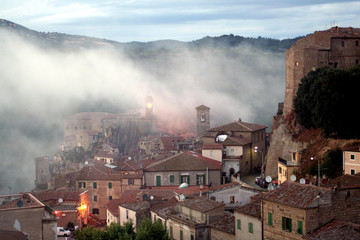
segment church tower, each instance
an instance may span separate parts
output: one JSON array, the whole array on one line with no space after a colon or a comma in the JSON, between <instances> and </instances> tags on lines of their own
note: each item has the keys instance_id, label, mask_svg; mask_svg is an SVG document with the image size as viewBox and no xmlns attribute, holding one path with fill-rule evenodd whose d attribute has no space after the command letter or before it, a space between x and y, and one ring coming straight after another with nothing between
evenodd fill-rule
<instances>
[{"instance_id":1,"label":"church tower","mask_svg":"<svg viewBox=\"0 0 360 240\"><path fill-rule=\"evenodd\" d=\"M196 122L197 132L197 136L200 137L206 132L206 130L210 128L210 108L204 105L199 105L201 106L196 107Z\"/></svg>"},{"instance_id":2,"label":"church tower","mask_svg":"<svg viewBox=\"0 0 360 240\"><path fill-rule=\"evenodd\" d=\"M148 95L147 97L146 95L145 102L145 118L149 119L153 118L153 100L152 96Z\"/></svg>"}]
</instances>

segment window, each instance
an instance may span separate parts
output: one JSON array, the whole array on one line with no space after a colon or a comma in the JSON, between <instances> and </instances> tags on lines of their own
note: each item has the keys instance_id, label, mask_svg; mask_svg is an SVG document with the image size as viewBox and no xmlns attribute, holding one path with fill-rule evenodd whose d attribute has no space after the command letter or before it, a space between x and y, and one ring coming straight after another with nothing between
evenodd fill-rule
<instances>
[{"instance_id":1,"label":"window","mask_svg":"<svg viewBox=\"0 0 360 240\"><path fill-rule=\"evenodd\" d=\"M297 60L295 63L295 66L299 66L299 62Z\"/></svg>"},{"instance_id":2,"label":"window","mask_svg":"<svg viewBox=\"0 0 360 240\"><path fill-rule=\"evenodd\" d=\"M92 213L95 214L99 214L99 209L95 208L93 208Z\"/></svg>"},{"instance_id":3,"label":"window","mask_svg":"<svg viewBox=\"0 0 360 240\"><path fill-rule=\"evenodd\" d=\"M93 182L93 188L96 189L97 187L97 182Z\"/></svg>"},{"instance_id":4,"label":"window","mask_svg":"<svg viewBox=\"0 0 360 240\"><path fill-rule=\"evenodd\" d=\"M239 219L237 219L237 229L240 230L241 230L241 220Z\"/></svg>"},{"instance_id":5,"label":"window","mask_svg":"<svg viewBox=\"0 0 360 240\"><path fill-rule=\"evenodd\" d=\"M173 238L173 228L174 227L170 226L170 237Z\"/></svg>"},{"instance_id":6,"label":"window","mask_svg":"<svg viewBox=\"0 0 360 240\"><path fill-rule=\"evenodd\" d=\"M355 169L351 169L351 175L355 175L356 173Z\"/></svg>"},{"instance_id":7,"label":"window","mask_svg":"<svg viewBox=\"0 0 360 240\"><path fill-rule=\"evenodd\" d=\"M269 226L273 226L272 215L273 214L269 212L268 215L268 224Z\"/></svg>"},{"instance_id":8,"label":"window","mask_svg":"<svg viewBox=\"0 0 360 240\"><path fill-rule=\"evenodd\" d=\"M183 240L183 232L184 231L180 230L180 240Z\"/></svg>"},{"instance_id":9,"label":"window","mask_svg":"<svg viewBox=\"0 0 360 240\"><path fill-rule=\"evenodd\" d=\"M201 122L206 122L206 115L205 114L201 114L200 118Z\"/></svg>"},{"instance_id":10,"label":"window","mask_svg":"<svg viewBox=\"0 0 360 240\"><path fill-rule=\"evenodd\" d=\"M190 220L191 219L192 221L192 209L189 209Z\"/></svg>"},{"instance_id":11,"label":"window","mask_svg":"<svg viewBox=\"0 0 360 240\"><path fill-rule=\"evenodd\" d=\"M345 42L343 41L341 41L341 46L344 47L345 46Z\"/></svg>"},{"instance_id":12,"label":"window","mask_svg":"<svg viewBox=\"0 0 360 240\"><path fill-rule=\"evenodd\" d=\"M126 209L126 219L129 219L128 209L127 211Z\"/></svg>"},{"instance_id":13,"label":"window","mask_svg":"<svg viewBox=\"0 0 360 240\"><path fill-rule=\"evenodd\" d=\"M134 179L128 179L128 185L134 185Z\"/></svg>"},{"instance_id":14,"label":"window","mask_svg":"<svg viewBox=\"0 0 360 240\"><path fill-rule=\"evenodd\" d=\"M282 229L290 232L292 231L292 219L290 218L282 217Z\"/></svg>"},{"instance_id":15,"label":"window","mask_svg":"<svg viewBox=\"0 0 360 240\"><path fill-rule=\"evenodd\" d=\"M302 235L303 233L303 225L302 221L298 221L297 232L297 233Z\"/></svg>"},{"instance_id":16,"label":"window","mask_svg":"<svg viewBox=\"0 0 360 240\"><path fill-rule=\"evenodd\" d=\"M211 196L210 199L216 201L216 197L215 196Z\"/></svg>"},{"instance_id":17,"label":"window","mask_svg":"<svg viewBox=\"0 0 360 240\"><path fill-rule=\"evenodd\" d=\"M336 61L334 64L334 68L338 68L338 63Z\"/></svg>"},{"instance_id":18,"label":"window","mask_svg":"<svg viewBox=\"0 0 360 240\"><path fill-rule=\"evenodd\" d=\"M235 197L234 196L230 196L230 203L234 203L235 201Z\"/></svg>"},{"instance_id":19,"label":"window","mask_svg":"<svg viewBox=\"0 0 360 240\"><path fill-rule=\"evenodd\" d=\"M205 216L204 213L201 213L201 220L204 221L205 220Z\"/></svg>"},{"instance_id":20,"label":"window","mask_svg":"<svg viewBox=\"0 0 360 240\"><path fill-rule=\"evenodd\" d=\"M174 179L174 175L170 175L169 178L170 183L174 183L175 177Z\"/></svg>"},{"instance_id":21,"label":"window","mask_svg":"<svg viewBox=\"0 0 360 240\"><path fill-rule=\"evenodd\" d=\"M190 180L189 175L182 175L181 178L181 183L186 183L190 184Z\"/></svg>"},{"instance_id":22,"label":"window","mask_svg":"<svg viewBox=\"0 0 360 240\"><path fill-rule=\"evenodd\" d=\"M97 200L97 196L95 194L93 197L93 201L96 202Z\"/></svg>"},{"instance_id":23,"label":"window","mask_svg":"<svg viewBox=\"0 0 360 240\"><path fill-rule=\"evenodd\" d=\"M248 229L249 233L253 233L253 223L248 223Z\"/></svg>"},{"instance_id":24,"label":"window","mask_svg":"<svg viewBox=\"0 0 360 240\"><path fill-rule=\"evenodd\" d=\"M79 182L79 188L86 188L86 183L84 182Z\"/></svg>"},{"instance_id":25,"label":"window","mask_svg":"<svg viewBox=\"0 0 360 240\"><path fill-rule=\"evenodd\" d=\"M213 157L214 155L214 151L212 150L210 150L210 156Z\"/></svg>"},{"instance_id":26,"label":"window","mask_svg":"<svg viewBox=\"0 0 360 240\"><path fill-rule=\"evenodd\" d=\"M359 46L359 41L355 41L355 46Z\"/></svg>"},{"instance_id":27,"label":"window","mask_svg":"<svg viewBox=\"0 0 360 240\"><path fill-rule=\"evenodd\" d=\"M191 234L191 240L194 240L195 239L193 234Z\"/></svg>"},{"instance_id":28,"label":"window","mask_svg":"<svg viewBox=\"0 0 360 240\"><path fill-rule=\"evenodd\" d=\"M234 149L230 149L230 154L233 155L234 155Z\"/></svg>"},{"instance_id":29,"label":"window","mask_svg":"<svg viewBox=\"0 0 360 240\"><path fill-rule=\"evenodd\" d=\"M156 186L161 186L161 176L156 176Z\"/></svg>"},{"instance_id":30,"label":"window","mask_svg":"<svg viewBox=\"0 0 360 240\"><path fill-rule=\"evenodd\" d=\"M283 173L282 172L282 168L280 166L279 168L279 174Z\"/></svg>"},{"instance_id":31,"label":"window","mask_svg":"<svg viewBox=\"0 0 360 240\"><path fill-rule=\"evenodd\" d=\"M197 183L195 184L200 185L204 185L205 183L205 174L197 174L197 179L196 177Z\"/></svg>"},{"instance_id":32,"label":"window","mask_svg":"<svg viewBox=\"0 0 360 240\"><path fill-rule=\"evenodd\" d=\"M111 189L112 187L112 182L109 182L108 184L108 188Z\"/></svg>"},{"instance_id":33,"label":"window","mask_svg":"<svg viewBox=\"0 0 360 240\"><path fill-rule=\"evenodd\" d=\"M179 212L182 213L182 207L183 206L179 205Z\"/></svg>"},{"instance_id":34,"label":"window","mask_svg":"<svg viewBox=\"0 0 360 240\"><path fill-rule=\"evenodd\" d=\"M112 196L109 196L109 200L112 200Z\"/></svg>"},{"instance_id":35,"label":"window","mask_svg":"<svg viewBox=\"0 0 360 240\"><path fill-rule=\"evenodd\" d=\"M353 154L350 155L350 160L355 160L355 155Z\"/></svg>"}]
</instances>

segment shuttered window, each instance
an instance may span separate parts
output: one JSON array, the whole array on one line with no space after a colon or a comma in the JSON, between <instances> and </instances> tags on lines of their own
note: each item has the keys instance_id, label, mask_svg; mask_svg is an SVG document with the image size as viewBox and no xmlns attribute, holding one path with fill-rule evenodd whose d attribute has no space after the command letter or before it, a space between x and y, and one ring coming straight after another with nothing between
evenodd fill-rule
<instances>
[{"instance_id":1,"label":"shuttered window","mask_svg":"<svg viewBox=\"0 0 360 240\"><path fill-rule=\"evenodd\" d=\"M273 224L272 217L272 213L269 212L268 215L268 225L272 226Z\"/></svg>"}]
</instances>

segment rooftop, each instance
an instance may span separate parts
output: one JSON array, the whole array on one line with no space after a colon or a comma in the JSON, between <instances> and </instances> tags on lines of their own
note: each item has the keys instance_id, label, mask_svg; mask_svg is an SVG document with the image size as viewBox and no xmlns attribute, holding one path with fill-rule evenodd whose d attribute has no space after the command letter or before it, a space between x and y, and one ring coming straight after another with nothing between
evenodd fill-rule
<instances>
[{"instance_id":1,"label":"rooftop","mask_svg":"<svg viewBox=\"0 0 360 240\"><path fill-rule=\"evenodd\" d=\"M327 194L331 194L331 188L326 188L305 184L301 184L299 183L286 181L280 185L280 187L268 192L262 196L262 199L268 201L297 208L307 209L308 208L316 207L319 201L317 200Z\"/></svg>"},{"instance_id":2,"label":"rooftop","mask_svg":"<svg viewBox=\"0 0 360 240\"><path fill-rule=\"evenodd\" d=\"M249 123L240 121L236 121L234 122L217 127L212 128L207 131L214 132L226 132L230 131L237 132L251 132L267 128L266 126L253 123Z\"/></svg>"},{"instance_id":3,"label":"rooftop","mask_svg":"<svg viewBox=\"0 0 360 240\"><path fill-rule=\"evenodd\" d=\"M225 204L212 200L209 199L205 197L196 197L188 199L187 199L181 202L179 202L179 205L198 211L203 212L203 213L208 212L219 207L224 207L225 205Z\"/></svg>"},{"instance_id":4,"label":"rooftop","mask_svg":"<svg viewBox=\"0 0 360 240\"><path fill-rule=\"evenodd\" d=\"M109 210L110 211L112 215L117 216L119 216L119 209L118 207L121 203L121 199L113 199L109 201L108 201L106 205L105 204L105 208Z\"/></svg>"},{"instance_id":5,"label":"rooftop","mask_svg":"<svg viewBox=\"0 0 360 240\"><path fill-rule=\"evenodd\" d=\"M209 225L213 228L217 229L217 230L225 232L230 234L235 235L235 217L233 216L225 216L218 221L211 224Z\"/></svg>"},{"instance_id":6,"label":"rooftop","mask_svg":"<svg viewBox=\"0 0 360 240\"><path fill-rule=\"evenodd\" d=\"M186 170L184 171L199 170L204 170L208 168L210 170L221 170L221 164L219 161L213 160L209 158L204 157L200 154L190 151L186 151L167 158L153 163L148 166L145 170L148 171L181 171Z\"/></svg>"},{"instance_id":7,"label":"rooftop","mask_svg":"<svg viewBox=\"0 0 360 240\"><path fill-rule=\"evenodd\" d=\"M7 210L15 210L29 208L34 208L45 207L46 205L41 202L31 194L29 193L26 193L22 194L18 194L12 195L0 196L0 211Z\"/></svg>"},{"instance_id":8,"label":"rooftop","mask_svg":"<svg viewBox=\"0 0 360 240\"><path fill-rule=\"evenodd\" d=\"M137 201L135 202L125 203L121 203L120 206L134 211L138 211L144 209L149 209L150 207L150 203L146 201Z\"/></svg>"},{"instance_id":9,"label":"rooftop","mask_svg":"<svg viewBox=\"0 0 360 240\"><path fill-rule=\"evenodd\" d=\"M333 220L333 221L329 223L317 230L303 237L304 239L309 240L326 240L330 239L335 240L339 239L344 240L353 240L360 239L360 225L348 222L346 222L338 220Z\"/></svg>"}]
</instances>

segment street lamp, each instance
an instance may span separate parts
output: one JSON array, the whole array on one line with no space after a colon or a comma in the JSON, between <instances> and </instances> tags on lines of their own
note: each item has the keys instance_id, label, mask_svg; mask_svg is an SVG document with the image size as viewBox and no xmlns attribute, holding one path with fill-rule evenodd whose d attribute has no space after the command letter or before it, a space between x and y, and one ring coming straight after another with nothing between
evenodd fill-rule
<instances>
[{"instance_id":1,"label":"street lamp","mask_svg":"<svg viewBox=\"0 0 360 240\"><path fill-rule=\"evenodd\" d=\"M318 185L320 188L320 162L318 158ZM314 157L309 158L311 159L312 162L314 159Z\"/></svg>"}]
</instances>

